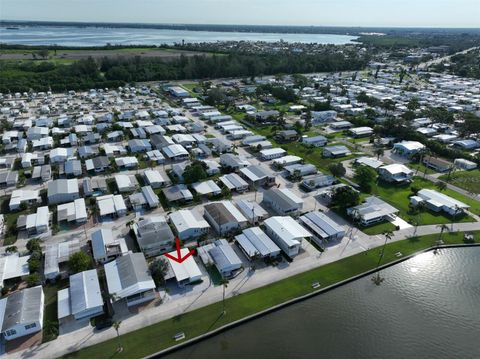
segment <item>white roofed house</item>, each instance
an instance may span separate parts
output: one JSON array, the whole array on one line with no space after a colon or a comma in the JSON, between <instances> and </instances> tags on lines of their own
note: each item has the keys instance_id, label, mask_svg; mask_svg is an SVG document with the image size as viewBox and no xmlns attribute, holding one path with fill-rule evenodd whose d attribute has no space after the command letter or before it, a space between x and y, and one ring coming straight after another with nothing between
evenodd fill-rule
<instances>
[{"instance_id":1,"label":"white roofed house","mask_svg":"<svg viewBox=\"0 0 480 359\"><path fill-rule=\"evenodd\" d=\"M100 285L96 268L71 275L69 279L70 287L58 291L57 311L58 319L60 320L72 316L77 320L81 319L94 317L100 315L104 312L104 303L101 292Z\"/></svg>"},{"instance_id":2,"label":"white roofed house","mask_svg":"<svg viewBox=\"0 0 480 359\"><path fill-rule=\"evenodd\" d=\"M243 263L230 244L224 239L220 239L213 243L202 246L197 249L200 256L205 265L214 265L223 277L230 277L243 266Z\"/></svg>"},{"instance_id":3,"label":"white roofed house","mask_svg":"<svg viewBox=\"0 0 480 359\"><path fill-rule=\"evenodd\" d=\"M264 149L259 151L260 158L263 160L270 160L278 158L285 156L286 152L284 149L280 148L272 148L270 149Z\"/></svg>"},{"instance_id":4,"label":"white roofed house","mask_svg":"<svg viewBox=\"0 0 480 359\"><path fill-rule=\"evenodd\" d=\"M472 170L477 168L477 164L475 162L468 160L460 158L458 158L454 160L454 166L459 169L464 170Z\"/></svg>"},{"instance_id":5,"label":"white roofed house","mask_svg":"<svg viewBox=\"0 0 480 359\"><path fill-rule=\"evenodd\" d=\"M297 174L302 177L305 176L309 175L316 174L318 171L315 165L311 164L294 164L286 166L285 165L284 169L288 174L289 177L293 177Z\"/></svg>"},{"instance_id":6,"label":"white roofed house","mask_svg":"<svg viewBox=\"0 0 480 359\"><path fill-rule=\"evenodd\" d=\"M210 226L206 220L202 218L202 216L193 209L191 210L185 210L181 210L175 211L170 214L170 221L174 226L179 238L183 240L195 239L203 236L209 233L210 229Z\"/></svg>"},{"instance_id":7,"label":"white roofed house","mask_svg":"<svg viewBox=\"0 0 480 359\"><path fill-rule=\"evenodd\" d=\"M67 263L71 255L82 250L78 239L73 240L65 241L66 242L56 243L47 245L45 249L44 272L44 277L50 280L54 280L60 275L66 273L66 268L61 264Z\"/></svg>"},{"instance_id":8,"label":"white roofed house","mask_svg":"<svg viewBox=\"0 0 480 359\"><path fill-rule=\"evenodd\" d=\"M193 200L193 195L187 187L187 186L183 184L179 184L177 185L168 187L163 189L162 191L168 201L172 203L181 203L191 201Z\"/></svg>"},{"instance_id":9,"label":"white roofed house","mask_svg":"<svg viewBox=\"0 0 480 359\"><path fill-rule=\"evenodd\" d=\"M259 165L252 165L245 168L240 169L239 173L249 184L250 188L258 188L262 186L271 186L275 185L275 175L269 170L263 166Z\"/></svg>"},{"instance_id":10,"label":"white roofed house","mask_svg":"<svg viewBox=\"0 0 480 359\"><path fill-rule=\"evenodd\" d=\"M200 281L202 277L202 273L195 260L194 256L190 255L184 260L180 263L171 259L171 258L166 257L169 266L174 275L177 282L180 287ZM181 256L184 257L189 253L189 248L181 248L180 251ZM170 252L170 256L177 257L177 250Z\"/></svg>"},{"instance_id":11,"label":"white roofed house","mask_svg":"<svg viewBox=\"0 0 480 359\"><path fill-rule=\"evenodd\" d=\"M291 155L287 155L280 158L274 159L272 163L273 166L277 168L283 168L290 165L297 164L303 161L302 157Z\"/></svg>"},{"instance_id":12,"label":"white roofed house","mask_svg":"<svg viewBox=\"0 0 480 359\"><path fill-rule=\"evenodd\" d=\"M322 147L326 145L328 141L326 137L319 135L318 136L308 137L304 137L302 138L302 142L304 145L318 147Z\"/></svg>"},{"instance_id":13,"label":"white roofed house","mask_svg":"<svg viewBox=\"0 0 480 359\"><path fill-rule=\"evenodd\" d=\"M153 161L157 163L158 164L164 163L165 159L164 155L157 149L149 151L146 152L146 157L149 161Z\"/></svg>"},{"instance_id":14,"label":"white roofed house","mask_svg":"<svg viewBox=\"0 0 480 359\"><path fill-rule=\"evenodd\" d=\"M114 238L113 233L111 229L102 228L97 230L91 234L91 243L94 261L99 263L103 263L107 262L127 253L128 253L128 248L124 238Z\"/></svg>"},{"instance_id":15,"label":"white roofed house","mask_svg":"<svg viewBox=\"0 0 480 359\"><path fill-rule=\"evenodd\" d=\"M348 156L352 153L350 151L346 146L342 145L335 145L333 146L328 146L323 149L323 156L328 158L332 158Z\"/></svg>"},{"instance_id":16,"label":"white roofed house","mask_svg":"<svg viewBox=\"0 0 480 359\"><path fill-rule=\"evenodd\" d=\"M208 196L212 195L213 196L220 195L222 191L220 187L212 180L208 180L206 181L194 183L191 186L193 190L195 190L196 193L201 196Z\"/></svg>"},{"instance_id":17,"label":"white roofed house","mask_svg":"<svg viewBox=\"0 0 480 359\"><path fill-rule=\"evenodd\" d=\"M210 224L220 235L224 235L231 232L241 229L243 227L247 224L247 220L235 206L229 201L223 201L219 202L210 203L204 206L204 217Z\"/></svg>"},{"instance_id":18,"label":"white roofed house","mask_svg":"<svg viewBox=\"0 0 480 359\"><path fill-rule=\"evenodd\" d=\"M260 227L254 227L243 230L242 234L235 236L235 240L244 253L251 259L258 258L272 258L277 257L280 253L281 249L264 233Z\"/></svg>"},{"instance_id":19,"label":"white roofed house","mask_svg":"<svg viewBox=\"0 0 480 359\"><path fill-rule=\"evenodd\" d=\"M17 220L17 230L20 231L25 230L28 236L39 235L48 232L50 227L51 214L48 207L49 206L37 207L36 213L25 215L20 215Z\"/></svg>"},{"instance_id":20,"label":"white roofed house","mask_svg":"<svg viewBox=\"0 0 480 359\"><path fill-rule=\"evenodd\" d=\"M290 215L299 213L303 207L304 201L291 191L285 187L281 189L274 187L264 192L262 204L274 210L277 214L284 215L290 214Z\"/></svg>"},{"instance_id":21,"label":"white roofed house","mask_svg":"<svg viewBox=\"0 0 480 359\"><path fill-rule=\"evenodd\" d=\"M147 139L134 139L128 141L128 146L131 152L134 153L151 151L152 147L149 140Z\"/></svg>"},{"instance_id":22,"label":"white roofed house","mask_svg":"<svg viewBox=\"0 0 480 359\"><path fill-rule=\"evenodd\" d=\"M183 160L188 159L189 155L188 151L181 145L177 144L173 144L162 148L163 153L171 160Z\"/></svg>"},{"instance_id":23,"label":"white roofed house","mask_svg":"<svg viewBox=\"0 0 480 359\"><path fill-rule=\"evenodd\" d=\"M52 148L54 143L53 138L54 137L49 136L47 137L43 137L38 139L32 140L32 147L34 151L39 150L46 150Z\"/></svg>"},{"instance_id":24,"label":"white roofed house","mask_svg":"<svg viewBox=\"0 0 480 359\"><path fill-rule=\"evenodd\" d=\"M65 221L69 222L82 223L86 222L88 218L86 206L84 198L78 198L72 202L61 204L57 206L57 222Z\"/></svg>"},{"instance_id":25,"label":"white roofed house","mask_svg":"<svg viewBox=\"0 0 480 359\"><path fill-rule=\"evenodd\" d=\"M139 163L136 157L132 156L127 156L129 157L125 157L115 158L115 162L118 167L120 168L124 168L129 169L138 167Z\"/></svg>"},{"instance_id":26,"label":"white roofed house","mask_svg":"<svg viewBox=\"0 0 480 359\"><path fill-rule=\"evenodd\" d=\"M31 205L35 205L41 203L40 190L29 190L19 189L12 192L9 204L9 209L13 211L20 209L22 204Z\"/></svg>"},{"instance_id":27,"label":"white roofed house","mask_svg":"<svg viewBox=\"0 0 480 359\"><path fill-rule=\"evenodd\" d=\"M107 284L109 294L113 295L116 301L121 300L125 300L127 306L131 306L143 303L154 299L156 295L155 292L155 284L149 272L145 258L143 253L128 253L104 265Z\"/></svg>"},{"instance_id":28,"label":"white roofed house","mask_svg":"<svg viewBox=\"0 0 480 359\"><path fill-rule=\"evenodd\" d=\"M135 191L137 187L138 183L134 175L130 175L118 174L114 177L118 189L120 193L131 192Z\"/></svg>"},{"instance_id":29,"label":"white roofed house","mask_svg":"<svg viewBox=\"0 0 480 359\"><path fill-rule=\"evenodd\" d=\"M153 188L157 189L165 185L166 181L158 171L148 169L144 171L145 182Z\"/></svg>"},{"instance_id":30,"label":"white roofed house","mask_svg":"<svg viewBox=\"0 0 480 359\"><path fill-rule=\"evenodd\" d=\"M421 203L425 204L427 208L435 212L443 211L451 216L455 216L463 213L471 207L464 203L446 195L437 191L430 189L421 189L416 196L412 196L410 200L413 205L417 205Z\"/></svg>"},{"instance_id":31,"label":"white roofed house","mask_svg":"<svg viewBox=\"0 0 480 359\"><path fill-rule=\"evenodd\" d=\"M251 201L244 199L240 199L235 201L235 205L239 208L240 212L247 218L250 223L254 225L263 220L269 216L268 212L255 201Z\"/></svg>"},{"instance_id":32,"label":"white roofed house","mask_svg":"<svg viewBox=\"0 0 480 359\"><path fill-rule=\"evenodd\" d=\"M224 154L220 155L220 163L222 167L231 169L235 171L248 166L251 164L247 160L239 156L227 153L228 154Z\"/></svg>"},{"instance_id":33,"label":"white roofed house","mask_svg":"<svg viewBox=\"0 0 480 359\"><path fill-rule=\"evenodd\" d=\"M370 127L358 127L354 128L350 128L349 130L349 133L354 137L358 138L359 137L365 137L369 136L373 134L373 129Z\"/></svg>"},{"instance_id":34,"label":"white roofed house","mask_svg":"<svg viewBox=\"0 0 480 359\"><path fill-rule=\"evenodd\" d=\"M396 183L403 183L411 181L411 180L415 172L402 164L389 164L391 165L386 165L378 168L379 178L387 182Z\"/></svg>"},{"instance_id":35,"label":"white roofed house","mask_svg":"<svg viewBox=\"0 0 480 359\"><path fill-rule=\"evenodd\" d=\"M312 234L299 224L291 217L287 216L284 217L277 216L266 219L264 223L266 228L267 235L283 250L285 254L292 258L298 255L301 245L302 239L312 237Z\"/></svg>"},{"instance_id":36,"label":"white roofed house","mask_svg":"<svg viewBox=\"0 0 480 359\"><path fill-rule=\"evenodd\" d=\"M374 196L371 196L365 199L364 203L347 209L347 214L351 216L354 220L359 221L362 225L367 226L380 222L395 218L399 210L390 205L379 198Z\"/></svg>"},{"instance_id":37,"label":"white roofed house","mask_svg":"<svg viewBox=\"0 0 480 359\"><path fill-rule=\"evenodd\" d=\"M345 235L345 229L340 225L332 219L325 214L318 211L313 211L299 217L301 223L313 234L312 238L317 244L321 246L323 245L322 241L341 240Z\"/></svg>"},{"instance_id":38,"label":"white roofed house","mask_svg":"<svg viewBox=\"0 0 480 359\"><path fill-rule=\"evenodd\" d=\"M17 253L12 253L10 254L3 254L0 258L0 289L4 287L6 280L24 277L30 274L29 266L29 262L30 256L21 256Z\"/></svg>"},{"instance_id":39,"label":"white roofed house","mask_svg":"<svg viewBox=\"0 0 480 359\"><path fill-rule=\"evenodd\" d=\"M226 187L231 191L236 191L240 193L245 191L248 190L248 183L239 176L238 174L234 173L230 173L219 177L219 179L223 184Z\"/></svg>"},{"instance_id":40,"label":"white roofed house","mask_svg":"<svg viewBox=\"0 0 480 359\"><path fill-rule=\"evenodd\" d=\"M76 179L58 179L52 181L48 183L48 191L47 195L49 204L57 204L74 201L76 199L80 197L79 191L78 180Z\"/></svg>"},{"instance_id":41,"label":"white roofed house","mask_svg":"<svg viewBox=\"0 0 480 359\"><path fill-rule=\"evenodd\" d=\"M18 171L9 171L7 172L1 172L0 175L0 187L9 187L16 186L16 185L18 181Z\"/></svg>"},{"instance_id":42,"label":"white roofed house","mask_svg":"<svg viewBox=\"0 0 480 359\"><path fill-rule=\"evenodd\" d=\"M173 248L174 240L174 236L164 216L152 216L141 220L133 225L133 230L140 248L146 257L153 257L168 252Z\"/></svg>"},{"instance_id":43,"label":"white roofed house","mask_svg":"<svg viewBox=\"0 0 480 359\"><path fill-rule=\"evenodd\" d=\"M401 156L407 157L409 158L420 152L426 148L422 143L415 141L404 141L394 144L394 146L392 152L397 154Z\"/></svg>"},{"instance_id":44,"label":"white roofed house","mask_svg":"<svg viewBox=\"0 0 480 359\"><path fill-rule=\"evenodd\" d=\"M2 336L7 340L11 340L41 331L43 326L44 302L44 295L42 286L35 286L37 287L27 288L16 292L0 300L0 323Z\"/></svg>"},{"instance_id":45,"label":"white roofed house","mask_svg":"<svg viewBox=\"0 0 480 359\"><path fill-rule=\"evenodd\" d=\"M108 195L100 196L96 197L97 204L100 217L109 217L116 216L120 217L127 214L127 208L124 200L122 195L114 195L110 194Z\"/></svg>"},{"instance_id":46,"label":"white roofed house","mask_svg":"<svg viewBox=\"0 0 480 359\"><path fill-rule=\"evenodd\" d=\"M75 148L68 148L59 147L52 149L49 154L50 162L52 164L64 163L65 162L69 159L74 157L75 152Z\"/></svg>"}]
</instances>

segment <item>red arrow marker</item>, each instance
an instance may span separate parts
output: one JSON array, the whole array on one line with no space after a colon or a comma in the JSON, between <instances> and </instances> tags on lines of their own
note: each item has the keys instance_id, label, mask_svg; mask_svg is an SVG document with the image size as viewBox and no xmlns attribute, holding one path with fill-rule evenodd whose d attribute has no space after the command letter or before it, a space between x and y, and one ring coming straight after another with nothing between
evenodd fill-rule
<instances>
[{"instance_id":1,"label":"red arrow marker","mask_svg":"<svg viewBox=\"0 0 480 359\"><path fill-rule=\"evenodd\" d=\"M176 262L181 263L184 261L193 254L195 253L195 250L190 250L186 255L182 257L181 253L180 242L179 238L177 236L176 241L176 247L177 255L176 257L172 255L169 253L165 253L164 256Z\"/></svg>"}]
</instances>

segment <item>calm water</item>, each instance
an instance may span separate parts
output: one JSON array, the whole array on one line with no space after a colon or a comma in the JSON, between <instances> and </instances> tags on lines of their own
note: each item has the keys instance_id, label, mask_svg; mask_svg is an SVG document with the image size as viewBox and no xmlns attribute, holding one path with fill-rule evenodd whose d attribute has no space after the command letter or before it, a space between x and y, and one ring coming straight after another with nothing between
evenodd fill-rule
<instances>
[{"instance_id":1,"label":"calm water","mask_svg":"<svg viewBox=\"0 0 480 359\"><path fill-rule=\"evenodd\" d=\"M242 40L275 42L281 39L288 42L331 44L344 44L349 43L357 38L352 36L328 34L293 34L259 33L217 32L153 29L113 28L79 27L59 27L37 26L22 27L18 30L9 30L4 27L0 27L0 42L5 43L29 45L50 45L55 44L69 46L102 46L108 44L131 44L154 45L179 43L183 40L188 43L224 41L234 40L238 41Z\"/></svg>"},{"instance_id":2,"label":"calm water","mask_svg":"<svg viewBox=\"0 0 480 359\"><path fill-rule=\"evenodd\" d=\"M426 253L382 272L385 279L381 286L375 286L370 279L366 278L241 326L168 356L169 359L186 358L227 358L231 359L260 358L366 358L410 359L480 358L480 248L462 248L458 249L442 250L441 254Z\"/></svg>"}]
</instances>

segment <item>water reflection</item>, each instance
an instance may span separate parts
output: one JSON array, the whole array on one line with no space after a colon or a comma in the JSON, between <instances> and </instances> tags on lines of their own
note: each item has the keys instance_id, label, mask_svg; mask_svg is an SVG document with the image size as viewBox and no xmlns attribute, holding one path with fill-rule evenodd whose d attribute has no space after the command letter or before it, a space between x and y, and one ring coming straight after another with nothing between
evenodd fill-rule
<instances>
[{"instance_id":1,"label":"water reflection","mask_svg":"<svg viewBox=\"0 0 480 359\"><path fill-rule=\"evenodd\" d=\"M480 346L477 342L480 331L480 273L478 265L480 261L480 248L460 248L456 249L443 249L439 255L427 252L381 272L385 280L379 287L373 284L369 276L350 284L228 331L196 345L172 354L166 358L243 358L383 358L433 358L437 359L466 358L480 358Z\"/></svg>"}]
</instances>

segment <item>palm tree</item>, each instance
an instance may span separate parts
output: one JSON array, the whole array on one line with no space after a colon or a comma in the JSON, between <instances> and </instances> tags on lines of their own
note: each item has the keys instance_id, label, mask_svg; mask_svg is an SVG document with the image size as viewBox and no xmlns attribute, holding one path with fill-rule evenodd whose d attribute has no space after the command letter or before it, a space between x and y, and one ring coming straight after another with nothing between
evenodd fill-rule
<instances>
[{"instance_id":1,"label":"palm tree","mask_svg":"<svg viewBox=\"0 0 480 359\"><path fill-rule=\"evenodd\" d=\"M448 231L450 230L448 226L445 224L440 224L436 227L440 229L440 234L438 239L436 242L436 247L434 251L435 255L438 251L438 248L441 243L442 243L442 239L444 231Z\"/></svg>"},{"instance_id":2,"label":"palm tree","mask_svg":"<svg viewBox=\"0 0 480 359\"><path fill-rule=\"evenodd\" d=\"M451 229L453 232L453 226L456 219L456 217L458 213L460 210L458 205L456 203L454 208L455 210L455 211L453 215L452 216Z\"/></svg>"},{"instance_id":3,"label":"palm tree","mask_svg":"<svg viewBox=\"0 0 480 359\"><path fill-rule=\"evenodd\" d=\"M223 290L222 307L223 307L222 314L223 315L227 314L226 313L225 300L225 291L228 286L229 281L225 278L222 278L220 281L221 286L222 284Z\"/></svg>"},{"instance_id":4,"label":"palm tree","mask_svg":"<svg viewBox=\"0 0 480 359\"><path fill-rule=\"evenodd\" d=\"M435 185L436 185L437 188L441 191L445 190L447 188L447 184L443 181L437 181Z\"/></svg>"},{"instance_id":5,"label":"palm tree","mask_svg":"<svg viewBox=\"0 0 480 359\"><path fill-rule=\"evenodd\" d=\"M378 159L382 156L384 155L384 149L382 148L377 148L375 151L376 156L377 154L377 159Z\"/></svg>"},{"instance_id":6,"label":"palm tree","mask_svg":"<svg viewBox=\"0 0 480 359\"><path fill-rule=\"evenodd\" d=\"M113 322L113 327L115 330L117 335L118 343L117 352L122 352L123 350L123 346L121 344L119 332L120 326L122 322L117 320Z\"/></svg>"},{"instance_id":7,"label":"palm tree","mask_svg":"<svg viewBox=\"0 0 480 359\"><path fill-rule=\"evenodd\" d=\"M384 279L380 276L380 272L378 269L384 256L385 250L386 245L388 240L392 239L393 235L393 231L386 231L382 234L385 236L385 241L382 248L377 264L376 269L377 267L377 275L372 278L372 280L376 285L380 285L381 283Z\"/></svg>"}]
</instances>

